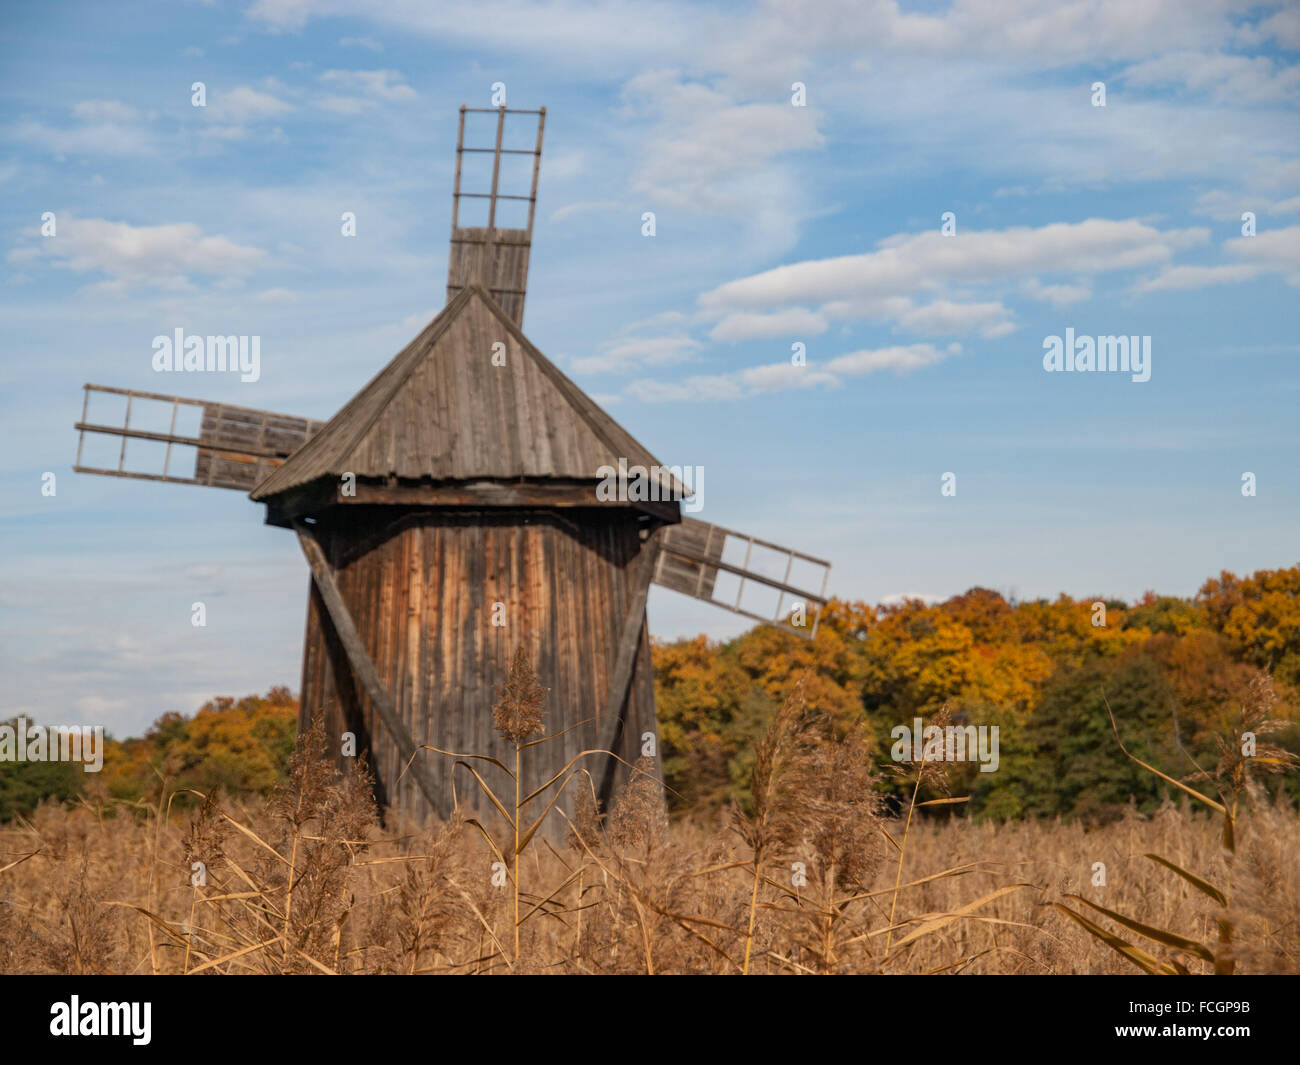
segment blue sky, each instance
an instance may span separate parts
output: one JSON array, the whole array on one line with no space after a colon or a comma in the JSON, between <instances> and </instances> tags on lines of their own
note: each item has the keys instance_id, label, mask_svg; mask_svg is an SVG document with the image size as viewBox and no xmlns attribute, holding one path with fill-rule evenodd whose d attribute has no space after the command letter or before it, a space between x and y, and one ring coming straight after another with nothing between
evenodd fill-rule
<instances>
[{"instance_id":1,"label":"blue sky","mask_svg":"<svg viewBox=\"0 0 1300 1065\"><path fill-rule=\"evenodd\" d=\"M225 0L8 5L0 17L0 232L3 236L0 490L0 712L137 733L164 711L192 712L207 697L298 685L308 572L291 534L262 525L263 511L240 493L73 474L82 385L86 381L328 418L441 308L444 292L458 106L490 106L492 83L504 82L510 107L548 108L525 332L663 462L705 467L703 518L830 559L832 593L875 603L905 594L944 597L981 584L1014 596L1192 594L1207 576L1299 562L1300 10L1296 5L1174 2L714 4ZM154 373L152 338L174 331L261 336L261 379ZM1152 376L1044 372L1043 340L1071 327L1080 335L1150 335ZM656 588L649 611L655 636L735 634L744 620ZM207 603L207 627L189 624L196 600ZM356 213L357 236L340 235L342 212ZM193 82L205 83L207 107L191 106ZM656 213L656 235L641 235L643 211ZM40 235L44 212L55 212L57 235ZM806 345L807 366L791 366L793 343ZM957 495L940 495L945 472L956 473ZM792 106L792 83L806 85L806 107ZM1241 495L1245 471L1256 474L1257 495ZM939 232L945 211L956 214L956 235ZM1241 235L1245 211L1256 214L1256 236ZM41 494L43 473L56 473L56 495Z\"/></svg>"}]
</instances>

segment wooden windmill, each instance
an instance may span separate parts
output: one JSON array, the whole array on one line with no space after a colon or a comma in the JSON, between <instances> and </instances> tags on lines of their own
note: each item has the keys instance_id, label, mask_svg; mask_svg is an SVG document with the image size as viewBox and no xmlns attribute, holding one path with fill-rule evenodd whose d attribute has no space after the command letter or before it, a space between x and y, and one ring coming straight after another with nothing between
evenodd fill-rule
<instances>
[{"instance_id":1,"label":"wooden windmill","mask_svg":"<svg viewBox=\"0 0 1300 1065\"><path fill-rule=\"evenodd\" d=\"M352 732L375 773L380 803L417 817L483 803L463 772L421 746L506 758L508 751L492 728L492 710L516 646L525 646L546 688L547 733L564 735L535 749L528 788L539 786L582 750L611 750L620 757L589 765L605 799L657 732L645 605L651 582L812 638L824 603L829 563L683 515L679 480L556 368L521 332L545 111L495 110L496 142L491 148L465 148L465 107L461 108L446 307L327 423L205 401L86 384L76 471L242 490L267 506L266 522L295 530L311 570L302 680L300 728L320 711L333 738ZM533 156L529 195L507 197L499 190L505 122L512 115L536 116L536 148L516 152ZM597 490L606 468L649 470L660 488L647 499L612 499ZM491 191L461 191L461 159L470 151L493 154ZM82 464L87 433L121 438L116 469ZM119 426L87 421L91 394L125 396L125 416ZM165 446L161 471L128 469L127 441L139 439ZM527 201L527 227L498 227L498 201ZM462 198L488 200L486 227L460 226ZM168 432L132 427L132 414L150 405L165 418L170 404ZM201 408L198 436L177 433L177 417L186 408ZM174 471L179 448L195 454L193 474ZM801 624L788 620L798 604Z\"/></svg>"}]
</instances>

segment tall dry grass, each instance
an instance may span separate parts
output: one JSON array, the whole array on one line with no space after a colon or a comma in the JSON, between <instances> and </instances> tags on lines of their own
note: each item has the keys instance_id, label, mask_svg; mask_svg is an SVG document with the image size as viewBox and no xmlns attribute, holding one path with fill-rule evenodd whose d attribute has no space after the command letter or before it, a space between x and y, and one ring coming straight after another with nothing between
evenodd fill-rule
<instances>
[{"instance_id":1,"label":"tall dry grass","mask_svg":"<svg viewBox=\"0 0 1300 1065\"><path fill-rule=\"evenodd\" d=\"M1264 803L1244 781L1234 797L1232 848L1225 848L1223 823L1197 810L1191 798L1093 830L1076 823L990 823L961 818L960 795L929 809L914 802L891 820L875 800L874 765L863 733L838 734L829 720L808 711L797 688L757 751L752 808L726 819L667 822L651 764L637 764L606 818L596 810L589 778L577 767L572 783L581 799L560 846L540 834L522 836L524 797L501 803L501 824L382 825L363 765L341 776L323 759L325 738L315 727L300 739L287 782L269 801L251 807L208 794L194 814L171 813L177 790L161 779L154 801L133 806L85 802L71 809L48 803L28 819L0 827L0 971L7 973L387 973L1114 973L1135 971L1132 962L1061 909L1088 904L1194 941L1213 944L1231 924L1231 962L1236 972L1300 972L1300 818L1288 807ZM1225 963L1179 949L1175 938L1147 947L1159 963L1201 974ZM1169 869L1170 864L1232 889L1226 908ZM521 753L541 725L498 711ZM942 765L903 767L913 774L942 774Z\"/></svg>"},{"instance_id":2,"label":"tall dry grass","mask_svg":"<svg viewBox=\"0 0 1300 1065\"><path fill-rule=\"evenodd\" d=\"M240 809L213 802L190 823L146 810L44 806L31 819L0 830L0 973L527 972L602 973L741 972L748 947L752 972L1099 973L1136 971L1130 964L1048 905L1073 894L1201 940L1214 940L1217 914L1209 900L1143 856L1154 851L1211 879L1227 877L1219 824L1183 804L1090 831L1077 824L912 821L891 950L884 950L897 866L883 853L845 890L820 854L769 851L755 894L752 850L727 824L686 821L664 829L634 810L604 832L589 824L583 839L564 849L545 844L524 854L520 954L514 960L512 890L492 885L492 859L478 834L462 825L381 832L365 800L335 780L290 814L268 805ZM1234 912L1238 972L1300 972L1300 819L1289 809L1262 805L1238 819ZM902 941L925 924L1015 883L1028 883L910 942ZM207 886L192 886L191 862L206 854ZM791 885L791 866L801 859L809 871L806 888ZM297 838L297 872L290 882L286 860ZM1191 972L1208 972L1208 963L1182 956ZM1092 885L1098 862L1105 865L1106 886ZM883 824L897 840L902 826ZM954 866L961 875L933 878Z\"/></svg>"}]
</instances>

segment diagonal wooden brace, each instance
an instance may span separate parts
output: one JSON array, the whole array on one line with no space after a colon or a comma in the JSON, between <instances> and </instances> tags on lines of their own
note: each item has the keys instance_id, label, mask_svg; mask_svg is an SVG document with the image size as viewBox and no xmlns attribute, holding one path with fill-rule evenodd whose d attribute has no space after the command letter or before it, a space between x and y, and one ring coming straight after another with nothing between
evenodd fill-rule
<instances>
[{"instance_id":1,"label":"diagonal wooden brace","mask_svg":"<svg viewBox=\"0 0 1300 1065\"><path fill-rule=\"evenodd\" d=\"M378 672L363 643L345 602L331 573L323 552L310 528L298 522L293 522L299 541L311 569L313 580L325 605L331 623L347 655L355 679L360 683L396 744L403 762L407 765L432 810L438 811L437 790L426 764L417 757L419 750L398 714L394 701L381 682Z\"/></svg>"},{"instance_id":2,"label":"diagonal wooden brace","mask_svg":"<svg viewBox=\"0 0 1300 1065\"><path fill-rule=\"evenodd\" d=\"M635 578L635 590L627 610L618 646L618 651L609 691L603 711L600 740L597 750L610 752L599 780L598 799L601 808L607 808L613 789L617 769L616 746L624 726L628 693L645 623L645 611L651 579L659 550L658 538L652 536L644 547Z\"/></svg>"}]
</instances>

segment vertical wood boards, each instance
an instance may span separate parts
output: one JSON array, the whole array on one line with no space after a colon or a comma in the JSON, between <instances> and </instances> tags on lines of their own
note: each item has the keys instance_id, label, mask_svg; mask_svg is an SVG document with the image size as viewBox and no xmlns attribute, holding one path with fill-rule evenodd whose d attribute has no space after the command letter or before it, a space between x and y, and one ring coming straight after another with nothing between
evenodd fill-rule
<instances>
[{"instance_id":1,"label":"vertical wood boards","mask_svg":"<svg viewBox=\"0 0 1300 1065\"><path fill-rule=\"evenodd\" d=\"M345 655L347 672L354 684L360 687L377 717L383 722L386 744L405 766L411 764L412 778L428 802L437 801L424 765L415 761L416 749L385 679L389 670L377 668L358 630L350 608L343 598L325 555L311 530L299 525L297 529L300 543L310 565L318 602L323 606L321 618L341 646ZM372 619L363 614L363 625Z\"/></svg>"},{"instance_id":2,"label":"vertical wood boards","mask_svg":"<svg viewBox=\"0 0 1300 1065\"><path fill-rule=\"evenodd\" d=\"M543 511L428 511L408 513L396 522L391 507L337 516L338 524L316 530L327 549L338 592L353 614L365 648L414 741L465 754L487 754L513 766L513 748L493 729L493 712L516 646L525 646L547 692L544 704L545 736L585 723L568 734L530 749L525 758L524 792L540 786L582 750L599 747L601 719L614 677L617 644L646 575L636 521L628 511L606 510L564 515ZM421 819L432 811L445 818L452 813L453 789L462 806L489 823L497 818L470 775L449 757L421 751L436 798L433 811L410 772L397 779L404 762L364 684L357 684L347 653L333 634L318 588L312 587L305 645L302 702L304 716L319 708L331 737L354 730L375 772L380 792L393 807ZM619 757L635 763L644 732L656 733L648 638L642 625L637 629ZM505 775L482 762L474 763L499 795L513 791ZM565 822L552 814L547 835L562 837ZM587 766L595 776L604 766L591 756ZM560 806L571 813L573 784ZM506 625L492 624L497 602ZM529 807L540 815L544 799Z\"/></svg>"},{"instance_id":3,"label":"vertical wood boards","mask_svg":"<svg viewBox=\"0 0 1300 1065\"><path fill-rule=\"evenodd\" d=\"M457 227L452 235L446 295L449 302L467 285L476 281L484 286L516 325L522 325L531 240L527 230L480 227Z\"/></svg>"}]
</instances>

